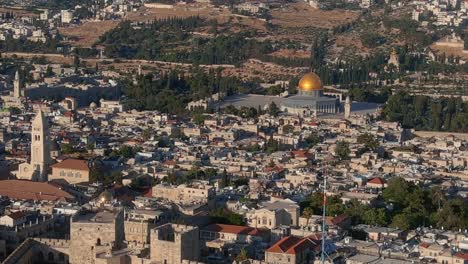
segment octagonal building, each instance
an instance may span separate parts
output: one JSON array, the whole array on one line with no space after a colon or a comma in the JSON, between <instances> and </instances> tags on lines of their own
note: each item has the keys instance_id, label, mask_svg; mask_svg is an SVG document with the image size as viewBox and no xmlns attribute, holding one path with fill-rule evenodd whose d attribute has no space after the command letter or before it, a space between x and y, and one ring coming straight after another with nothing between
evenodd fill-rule
<instances>
[{"instance_id":1,"label":"octagonal building","mask_svg":"<svg viewBox=\"0 0 468 264\"><path fill-rule=\"evenodd\" d=\"M298 87L298 94L287 98L283 102L281 106L282 110L290 114L301 116L306 116L324 114L334 114L339 112L340 106L339 102L337 98L325 96L323 93L323 86L320 77L314 73L311 72L304 75L299 82Z\"/></svg>"}]
</instances>

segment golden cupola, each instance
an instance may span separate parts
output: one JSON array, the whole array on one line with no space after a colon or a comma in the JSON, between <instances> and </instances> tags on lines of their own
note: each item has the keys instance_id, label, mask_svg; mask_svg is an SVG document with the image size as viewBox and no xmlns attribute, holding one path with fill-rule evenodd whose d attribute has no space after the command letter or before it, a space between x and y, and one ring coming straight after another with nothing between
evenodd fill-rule
<instances>
[{"instance_id":1,"label":"golden cupola","mask_svg":"<svg viewBox=\"0 0 468 264\"><path fill-rule=\"evenodd\" d=\"M322 90L323 88L322 83L320 77L316 74L311 72L306 74L300 79L298 86L299 91L313 91Z\"/></svg>"}]
</instances>

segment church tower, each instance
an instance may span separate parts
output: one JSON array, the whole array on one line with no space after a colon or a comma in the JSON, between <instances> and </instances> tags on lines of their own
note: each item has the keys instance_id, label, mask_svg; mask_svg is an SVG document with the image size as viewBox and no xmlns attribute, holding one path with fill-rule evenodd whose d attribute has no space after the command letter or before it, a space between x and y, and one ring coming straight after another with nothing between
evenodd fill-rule
<instances>
[{"instance_id":1,"label":"church tower","mask_svg":"<svg viewBox=\"0 0 468 264\"><path fill-rule=\"evenodd\" d=\"M344 106L344 115L346 119L350 117L351 109L351 103L349 95L346 98Z\"/></svg>"},{"instance_id":2,"label":"church tower","mask_svg":"<svg viewBox=\"0 0 468 264\"><path fill-rule=\"evenodd\" d=\"M37 181L47 181L47 177L48 167L50 161L49 140L49 134L47 120L42 111L40 109L32 123L31 140L31 159L30 163L32 167L35 172Z\"/></svg>"},{"instance_id":3,"label":"church tower","mask_svg":"<svg viewBox=\"0 0 468 264\"><path fill-rule=\"evenodd\" d=\"M19 71L16 71L14 82L14 88L13 95L15 98L19 98L23 96L23 89L21 79L20 81Z\"/></svg>"}]
</instances>

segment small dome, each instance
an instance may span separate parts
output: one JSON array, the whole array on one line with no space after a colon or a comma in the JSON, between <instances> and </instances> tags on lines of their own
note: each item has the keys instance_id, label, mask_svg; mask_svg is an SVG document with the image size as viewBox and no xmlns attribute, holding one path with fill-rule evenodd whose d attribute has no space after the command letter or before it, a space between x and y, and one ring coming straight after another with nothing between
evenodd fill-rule
<instances>
[{"instance_id":1,"label":"small dome","mask_svg":"<svg viewBox=\"0 0 468 264\"><path fill-rule=\"evenodd\" d=\"M103 192L99 195L98 200L101 202L106 202L112 200L112 195L109 191L105 191Z\"/></svg>"},{"instance_id":2,"label":"small dome","mask_svg":"<svg viewBox=\"0 0 468 264\"><path fill-rule=\"evenodd\" d=\"M97 104L94 102L92 102L89 107L93 109L97 108Z\"/></svg>"},{"instance_id":3,"label":"small dome","mask_svg":"<svg viewBox=\"0 0 468 264\"><path fill-rule=\"evenodd\" d=\"M311 72L304 75L299 82L298 89L302 91L309 91L320 90L324 87L322 87L322 83L320 77L316 74Z\"/></svg>"}]
</instances>

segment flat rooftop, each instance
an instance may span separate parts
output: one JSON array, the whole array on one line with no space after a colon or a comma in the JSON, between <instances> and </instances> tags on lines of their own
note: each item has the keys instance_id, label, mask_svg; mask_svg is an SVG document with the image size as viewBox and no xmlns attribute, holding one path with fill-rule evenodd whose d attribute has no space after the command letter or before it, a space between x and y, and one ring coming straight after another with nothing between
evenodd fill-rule
<instances>
[{"instance_id":1,"label":"flat rooftop","mask_svg":"<svg viewBox=\"0 0 468 264\"><path fill-rule=\"evenodd\" d=\"M108 211L101 211L97 212L93 212L82 215L78 215L74 218L73 222L77 222L102 223L112 223L116 217L116 213Z\"/></svg>"}]
</instances>

